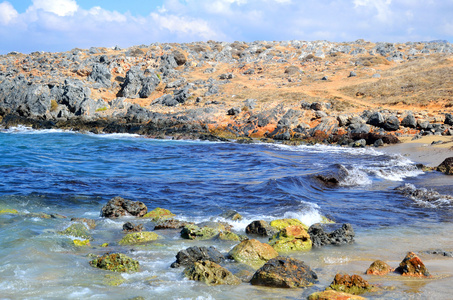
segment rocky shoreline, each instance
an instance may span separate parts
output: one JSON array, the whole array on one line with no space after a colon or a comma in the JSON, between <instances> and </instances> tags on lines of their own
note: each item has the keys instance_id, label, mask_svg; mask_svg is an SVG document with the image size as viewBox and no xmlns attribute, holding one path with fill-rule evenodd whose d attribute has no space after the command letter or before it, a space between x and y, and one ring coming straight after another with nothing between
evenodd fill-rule
<instances>
[{"instance_id":1,"label":"rocky shoreline","mask_svg":"<svg viewBox=\"0 0 453 300\"><path fill-rule=\"evenodd\" d=\"M92 48L88 50L76 49L63 53L50 53L36 52L29 54L11 53L0 57L0 126L8 128L23 124L38 129L56 128L97 133L132 133L158 138L192 139L251 142L255 140L291 143L323 143L362 147L398 143L401 136L453 135L449 78L444 78L446 86L441 92L435 91L443 101L441 107L429 100L427 104L404 105L407 94L420 93L416 87L400 87L395 97L402 93L400 103L380 103L381 96L372 94L370 84L387 84L398 80L388 75L388 79L380 74L396 72L407 65L417 66L433 60L434 67L451 62L453 47L450 43L372 43L359 40L351 43L310 42L300 41L281 42L225 43L212 41L186 44L163 44L157 43L122 49ZM414 85L413 79L402 77L408 85ZM332 90L332 84L342 84L342 88ZM432 81L439 81L438 74L432 74ZM445 68L448 73L452 67L447 64Z\"/></svg>"}]
</instances>

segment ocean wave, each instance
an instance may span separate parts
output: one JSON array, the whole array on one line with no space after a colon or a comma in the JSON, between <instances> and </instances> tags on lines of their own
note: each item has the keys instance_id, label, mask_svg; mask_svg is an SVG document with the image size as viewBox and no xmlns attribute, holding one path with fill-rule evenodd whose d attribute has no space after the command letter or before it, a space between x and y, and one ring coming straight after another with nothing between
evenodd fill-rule
<instances>
[{"instance_id":1,"label":"ocean wave","mask_svg":"<svg viewBox=\"0 0 453 300\"><path fill-rule=\"evenodd\" d=\"M432 189L418 188L412 184L407 183L404 185L396 188L395 190L412 200L417 204L423 207L435 208L444 207L449 207L453 206L453 196L440 194L436 191Z\"/></svg>"},{"instance_id":2,"label":"ocean wave","mask_svg":"<svg viewBox=\"0 0 453 300\"><path fill-rule=\"evenodd\" d=\"M35 129L31 127L22 125L18 125L18 126L7 128L9 129L3 129L0 131L4 133L15 134L43 134L62 133L75 133L77 132L71 130L55 129Z\"/></svg>"}]
</instances>

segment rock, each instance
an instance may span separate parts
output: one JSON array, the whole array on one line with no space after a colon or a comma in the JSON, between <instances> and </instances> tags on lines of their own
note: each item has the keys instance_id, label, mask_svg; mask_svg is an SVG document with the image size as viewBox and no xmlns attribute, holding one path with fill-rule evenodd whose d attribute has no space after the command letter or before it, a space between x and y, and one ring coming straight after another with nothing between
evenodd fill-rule
<instances>
[{"instance_id":1,"label":"rock","mask_svg":"<svg viewBox=\"0 0 453 300\"><path fill-rule=\"evenodd\" d=\"M374 112L368 119L367 124L374 125L372 126L382 127L385 121L385 120L383 116L380 112Z\"/></svg>"},{"instance_id":2,"label":"rock","mask_svg":"<svg viewBox=\"0 0 453 300\"><path fill-rule=\"evenodd\" d=\"M417 122L415 118L412 114L408 114L401 122L401 125L405 127L412 128L416 128L417 126Z\"/></svg>"},{"instance_id":3,"label":"rock","mask_svg":"<svg viewBox=\"0 0 453 300\"><path fill-rule=\"evenodd\" d=\"M453 157L448 157L437 167L437 171L439 171L448 175L453 175Z\"/></svg>"},{"instance_id":4,"label":"rock","mask_svg":"<svg viewBox=\"0 0 453 300\"><path fill-rule=\"evenodd\" d=\"M224 73L226 74L221 74L219 77L219 79L223 80L227 80L235 78L233 77L235 76L231 73Z\"/></svg>"},{"instance_id":5,"label":"rock","mask_svg":"<svg viewBox=\"0 0 453 300\"><path fill-rule=\"evenodd\" d=\"M274 227L275 229L279 231L289 226L294 225L302 225L304 229L308 230L308 226L307 226L297 219L278 219L270 222L270 226Z\"/></svg>"},{"instance_id":6,"label":"rock","mask_svg":"<svg viewBox=\"0 0 453 300\"><path fill-rule=\"evenodd\" d=\"M380 139L376 140L373 144L373 146L377 148L378 147L380 147L384 146L384 143L382 139Z\"/></svg>"},{"instance_id":7,"label":"rock","mask_svg":"<svg viewBox=\"0 0 453 300\"><path fill-rule=\"evenodd\" d=\"M351 225L347 223L341 225L341 229L337 227L341 224L321 224L317 223L312 225L308 230L312 243L314 247L319 247L331 244L336 245L345 244L354 242L354 238L355 234Z\"/></svg>"},{"instance_id":8,"label":"rock","mask_svg":"<svg viewBox=\"0 0 453 300\"><path fill-rule=\"evenodd\" d=\"M219 216L225 219L235 221L242 220L243 218L237 211L233 210L228 210Z\"/></svg>"},{"instance_id":9,"label":"rock","mask_svg":"<svg viewBox=\"0 0 453 300\"><path fill-rule=\"evenodd\" d=\"M255 239L245 240L237 245L229 252L229 256L235 260L239 262L250 266L254 268L258 268L271 259L278 256L278 254L269 244L262 243Z\"/></svg>"},{"instance_id":10,"label":"rock","mask_svg":"<svg viewBox=\"0 0 453 300\"><path fill-rule=\"evenodd\" d=\"M176 215L172 213L168 210L157 207L153 210L147 213L142 217L145 218L150 218L153 222L169 219Z\"/></svg>"},{"instance_id":11,"label":"rock","mask_svg":"<svg viewBox=\"0 0 453 300\"><path fill-rule=\"evenodd\" d=\"M254 221L247 226L245 230L247 235L248 234L254 234L265 237L269 236L269 237L274 235L275 234L277 230L273 227L267 222L263 220L256 220L258 221Z\"/></svg>"},{"instance_id":12,"label":"rock","mask_svg":"<svg viewBox=\"0 0 453 300\"><path fill-rule=\"evenodd\" d=\"M192 266L188 267L184 272L186 277L191 280L195 280L204 282L208 285L212 286L219 285L239 285L241 282L241 280L235 276L229 271L216 263L208 260L201 260L203 261L194 262Z\"/></svg>"},{"instance_id":13,"label":"rock","mask_svg":"<svg viewBox=\"0 0 453 300\"><path fill-rule=\"evenodd\" d=\"M186 225L181 231L181 237L186 239L197 240L205 240L210 239L216 236L220 231L218 228L214 228L206 226L198 227L200 226L194 225Z\"/></svg>"},{"instance_id":14,"label":"rock","mask_svg":"<svg viewBox=\"0 0 453 300\"><path fill-rule=\"evenodd\" d=\"M373 73L372 78L381 78L381 75L377 73L375 74L374 75Z\"/></svg>"},{"instance_id":15,"label":"rock","mask_svg":"<svg viewBox=\"0 0 453 300\"><path fill-rule=\"evenodd\" d=\"M423 263L420 259L416 254L412 252L408 252L408 253L401 263L400 263L398 268L394 271L404 276L423 277L429 277L430 275L427 269Z\"/></svg>"},{"instance_id":16,"label":"rock","mask_svg":"<svg viewBox=\"0 0 453 300\"><path fill-rule=\"evenodd\" d=\"M291 225L281 230L270 239L269 243L277 252L282 253L293 251L306 251L312 249L312 243L310 239L310 236L305 229L304 225Z\"/></svg>"},{"instance_id":17,"label":"rock","mask_svg":"<svg viewBox=\"0 0 453 300\"><path fill-rule=\"evenodd\" d=\"M187 61L187 59L185 55L180 51L176 50L177 51L173 51L172 54L175 61L178 66L184 65Z\"/></svg>"},{"instance_id":18,"label":"rock","mask_svg":"<svg viewBox=\"0 0 453 300\"><path fill-rule=\"evenodd\" d=\"M453 114L451 114L447 113L446 115L445 113L445 117L444 124L448 125L452 125L453 127Z\"/></svg>"},{"instance_id":19,"label":"rock","mask_svg":"<svg viewBox=\"0 0 453 300\"><path fill-rule=\"evenodd\" d=\"M90 246L90 240L88 239L84 240L74 239L73 242L75 246L81 247L86 246Z\"/></svg>"},{"instance_id":20,"label":"rock","mask_svg":"<svg viewBox=\"0 0 453 300\"><path fill-rule=\"evenodd\" d=\"M186 102L189 98L191 96L187 88L182 88L184 89L177 90L174 92L173 97L178 103L182 104Z\"/></svg>"},{"instance_id":21,"label":"rock","mask_svg":"<svg viewBox=\"0 0 453 300\"><path fill-rule=\"evenodd\" d=\"M18 211L15 209L0 209L0 215L5 214L18 214Z\"/></svg>"},{"instance_id":22,"label":"rock","mask_svg":"<svg viewBox=\"0 0 453 300\"><path fill-rule=\"evenodd\" d=\"M138 201L134 202L130 200L125 199L118 196L111 199L101 210L101 217L114 218L124 216L130 216L143 217L147 213L147 209L146 205L142 202Z\"/></svg>"},{"instance_id":23,"label":"rock","mask_svg":"<svg viewBox=\"0 0 453 300\"><path fill-rule=\"evenodd\" d=\"M94 267L115 272L129 272L127 273L137 272L139 269L139 262L123 254L117 253L109 254L107 253L100 257L90 261L90 265Z\"/></svg>"},{"instance_id":24,"label":"rock","mask_svg":"<svg viewBox=\"0 0 453 300\"><path fill-rule=\"evenodd\" d=\"M325 76L321 78L321 80L326 81L328 80L328 76Z\"/></svg>"},{"instance_id":25,"label":"rock","mask_svg":"<svg viewBox=\"0 0 453 300\"><path fill-rule=\"evenodd\" d=\"M353 77L357 76L356 72L352 71L351 71L348 77Z\"/></svg>"},{"instance_id":26,"label":"rock","mask_svg":"<svg viewBox=\"0 0 453 300\"><path fill-rule=\"evenodd\" d=\"M224 233L223 231L219 233L218 237L220 240L231 241L241 241L241 237L234 233L229 231L225 231Z\"/></svg>"},{"instance_id":27,"label":"rock","mask_svg":"<svg viewBox=\"0 0 453 300\"><path fill-rule=\"evenodd\" d=\"M76 222L84 223L89 229L95 229L96 225L95 220L91 219L83 218L71 218L71 221Z\"/></svg>"},{"instance_id":28,"label":"rock","mask_svg":"<svg viewBox=\"0 0 453 300\"><path fill-rule=\"evenodd\" d=\"M130 222L125 222L127 223L123 224L123 228L122 226L124 232L138 232L143 231L143 225L141 224L136 225Z\"/></svg>"},{"instance_id":29,"label":"rock","mask_svg":"<svg viewBox=\"0 0 453 300\"><path fill-rule=\"evenodd\" d=\"M247 99L244 101L244 105L247 109L252 110L255 108L257 100L255 99Z\"/></svg>"},{"instance_id":30,"label":"rock","mask_svg":"<svg viewBox=\"0 0 453 300\"><path fill-rule=\"evenodd\" d=\"M187 267L192 265L195 261L206 260L212 261L218 263L222 262L225 258L216 248L212 246L208 248L204 247L193 246L183 250L179 251L176 256L176 261L171 264L171 268L177 268L181 266Z\"/></svg>"},{"instance_id":31,"label":"rock","mask_svg":"<svg viewBox=\"0 0 453 300\"><path fill-rule=\"evenodd\" d=\"M160 82L160 79L154 73L150 76L145 76L144 72L138 67L134 66L127 72L125 80L121 86L121 89L118 94L119 97L132 98L136 98L140 95L140 98L146 98L153 92Z\"/></svg>"},{"instance_id":32,"label":"rock","mask_svg":"<svg viewBox=\"0 0 453 300\"><path fill-rule=\"evenodd\" d=\"M172 219L167 220L159 221L159 223L155 226L154 230L169 229L178 229L182 228L187 225L191 225L195 224L193 222L189 222Z\"/></svg>"},{"instance_id":33,"label":"rock","mask_svg":"<svg viewBox=\"0 0 453 300\"><path fill-rule=\"evenodd\" d=\"M83 238L83 239L87 239L91 240L93 239L88 230L87 226L81 223L74 223L69 226L69 227L62 231L57 232L62 235L66 235Z\"/></svg>"},{"instance_id":34,"label":"rock","mask_svg":"<svg viewBox=\"0 0 453 300\"><path fill-rule=\"evenodd\" d=\"M270 260L259 269L255 273L250 281L252 285L256 285L281 288L302 288L310 286L317 281L318 277L316 273L309 268L304 262L292 258L276 257Z\"/></svg>"},{"instance_id":35,"label":"rock","mask_svg":"<svg viewBox=\"0 0 453 300\"><path fill-rule=\"evenodd\" d=\"M453 257L453 251L446 251L439 249L435 250L425 251L424 253L435 255L438 255L448 257Z\"/></svg>"},{"instance_id":36,"label":"rock","mask_svg":"<svg viewBox=\"0 0 453 300\"><path fill-rule=\"evenodd\" d=\"M366 147L366 141L365 139L362 139L354 141L351 145L353 148L362 148Z\"/></svg>"},{"instance_id":37,"label":"rock","mask_svg":"<svg viewBox=\"0 0 453 300\"><path fill-rule=\"evenodd\" d=\"M241 108L237 107L232 107L234 108L230 108L227 112L227 115L236 116L234 115L239 115L241 112Z\"/></svg>"},{"instance_id":38,"label":"rock","mask_svg":"<svg viewBox=\"0 0 453 300\"><path fill-rule=\"evenodd\" d=\"M333 290L325 290L327 291L318 292L311 294L308 298L308 300L365 300L366 298L359 296Z\"/></svg>"},{"instance_id":39,"label":"rock","mask_svg":"<svg viewBox=\"0 0 453 300\"><path fill-rule=\"evenodd\" d=\"M111 74L108 68L105 64L103 64L97 63L93 65L92 70L90 74L87 79L90 81L93 81L100 84L102 87L106 88L110 88L112 84L111 79Z\"/></svg>"},{"instance_id":40,"label":"rock","mask_svg":"<svg viewBox=\"0 0 453 300\"><path fill-rule=\"evenodd\" d=\"M144 243L156 240L160 237L156 234L156 233L148 231L142 231L138 232L135 232L126 234L119 242L119 245L132 245Z\"/></svg>"},{"instance_id":41,"label":"rock","mask_svg":"<svg viewBox=\"0 0 453 300\"><path fill-rule=\"evenodd\" d=\"M380 260L375 260L366 271L366 274L369 275L377 275L382 276L394 271L394 269L392 268L386 263Z\"/></svg>"},{"instance_id":42,"label":"rock","mask_svg":"<svg viewBox=\"0 0 453 300\"><path fill-rule=\"evenodd\" d=\"M334 279L329 288L337 291L344 292L351 294L356 295L362 294L368 292L374 291L377 289L371 285L359 275L354 275L350 276L346 274L336 274Z\"/></svg>"},{"instance_id":43,"label":"rock","mask_svg":"<svg viewBox=\"0 0 453 300\"><path fill-rule=\"evenodd\" d=\"M400 123L399 119L395 116L389 116L385 121L383 125L383 128L388 131L395 131L399 129Z\"/></svg>"},{"instance_id":44,"label":"rock","mask_svg":"<svg viewBox=\"0 0 453 300\"><path fill-rule=\"evenodd\" d=\"M431 207L433 202L436 206L440 206L445 203L448 207L453 201L453 196L449 195L441 194L431 189L429 190L425 188L416 188L413 184L406 183L405 185L395 188L395 190L407 197L415 201L420 204L424 202L428 203Z\"/></svg>"},{"instance_id":45,"label":"rock","mask_svg":"<svg viewBox=\"0 0 453 300\"><path fill-rule=\"evenodd\" d=\"M295 66L290 66L286 68L284 72L285 74L292 75L299 74L300 72L300 71L299 67Z\"/></svg>"}]
</instances>

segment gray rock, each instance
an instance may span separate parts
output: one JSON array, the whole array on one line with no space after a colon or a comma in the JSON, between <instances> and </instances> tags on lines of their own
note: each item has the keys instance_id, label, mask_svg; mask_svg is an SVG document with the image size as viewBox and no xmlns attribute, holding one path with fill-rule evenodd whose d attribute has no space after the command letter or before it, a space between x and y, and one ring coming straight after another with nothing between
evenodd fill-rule
<instances>
[{"instance_id":1,"label":"gray rock","mask_svg":"<svg viewBox=\"0 0 453 300\"><path fill-rule=\"evenodd\" d=\"M351 225L347 223L343 224L322 224L318 223L311 226L308 231L314 247L320 247L331 244L336 245L346 244L354 242L354 238L355 234L353 229Z\"/></svg>"},{"instance_id":2,"label":"gray rock","mask_svg":"<svg viewBox=\"0 0 453 300\"><path fill-rule=\"evenodd\" d=\"M399 129L400 123L399 119L395 116L389 116L385 121L383 125L383 128L388 131L395 131Z\"/></svg>"},{"instance_id":3,"label":"gray rock","mask_svg":"<svg viewBox=\"0 0 453 300\"><path fill-rule=\"evenodd\" d=\"M132 104L128 109L125 117L129 122L138 123L144 123L150 121L153 115L153 113L137 104Z\"/></svg>"},{"instance_id":4,"label":"gray rock","mask_svg":"<svg viewBox=\"0 0 453 300\"><path fill-rule=\"evenodd\" d=\"M175 61L178 66L184 65L186 63L187 59L183 53L177 50L175 51L173 51L172 54Z\"/></svg>"},{"instance_id":5,"label":"gray rock","mask_svg":"<svg viewBox=\"0 0 453 300\"><path fill-rule=\"evenodd\" d=\"M237 107L232 107L234 108L230 108L227 113L227 115L236 116L234 115L239 115L241 112L241 108Z\"/></svg>"},{"instance_id":6,"label":"gray rock","mask_svg":"<svg viewBox=\"0 0 453 300\"><path fill-rule=\"evenodd\" d=\"M351 146L355 148L362 148L366 147L366 140L364 139L359 139L361 140L354 141Z\"/></svg>"},{"instance_id":7,"label":"gray rock","mask_svg":"<svg viewBox=\"0 0 453 300\"><path fill-rule=\"evenodd\" d=\"M353 77L357 76L356 72L352 71L351 71L348 77Z\"/></svg>"},{"instance_id":8,"label":"gray rock","mask_svg":"<svg viewBox=\"0 0 453 300\"><path fill-rule=\"evenodd\" d=\"M271 225L267 222L263 220L256 220L258 221L254 221L247 226L245 230L247 235L248 234L253 234L265 237L272 237L277 231L274 227L270 226Z\"/></svg>"},{"instance_id":9,"label":"gray rock","mask_svg":"<svg viewBox=\"0 0 453 300\"><path fill-rule=\"evenodd\" d=\"M92 71L88 77L88 81L92 81L98 83L103 87L107 88L111 87L111 74L107 66L103 64L97 63L93 65L92 70Z\"/></svg>"},{"instance_id":10,"label":"gray rock","mask_svg":"<svg viewBox=\"0 0 453 300\"><path fill-rule=\"evenodd\" d=\"M257 100L255 99L246 99L244 102L245 107L246 107L251 110L255 108Z\"/></svg>"},{"instance_id":11,"label":"gray rock","mask_svg":"<svg viewBox=\"0 0 453 300\"><path fill-rule=\"evenodd\" d=\"M212 261L218 263L222 262L225 258L216 248L212 246L208 248L206 247L200 247L194 246L188 248L184 250L179 251L176 256L176 261L171 264L171 268L177 268L181 266L187 267L192 265L195 261L206 260Z\"/></svg>"},{"instance_id":12,"label":"gray rock","mask_svg":"<svg viewBox=\"0 0 453 300\"><path fill-rule=\"evenodd\" d=\"M208 74L213 73L217 70L214 68L207 68L203 73Z\"/></svg>"},{"instance_id":13,"label":"gray rock","mask_svg":"<svg viewBox=\"0 0 453 300\"><path fill-rule=\"evenodd\" d=\"M380 147L384 145L384 143L382 139L379 139L375 141L373 145L375 147Z\"/></svg>"},{"instance_id":14,"label":"gray rock","mask_svg":"<svg viewBox=\"0 0 453 300\"><path fill-rule=\"evenodd\" d=\"M160 82L160 79L154 73L150 76L145 76L144 72L138 67L134 66L126 73L126 77L121 89L118 95L127 98L136 98L139 96L142 98L147 98L155 89Z\"/></svg>"},{"instance_id":15,"label":"gray rock","mask_svg":"<svg viewBox=\"0 0 453 300\"><path fill-rule=\"evenodd\" d=\"M448 113L445 115L445 119L444 124L451 125L453 126L453 115Z\"/></svg>"},{"instance_id":16,"label":"gray rock","mask_svg":"<svg viewBox=\"0 0 453 300\"><path fill-rule=\"evenodd\" d=\"M373 73L372 78L381 78L381 75L377 73L375 74L374 75Z\"/></svg>"},{"instance_id":17,"label":"gray rock","mask_svg":"<svg viewBox=\"0 0 453 300\"><path fill-rule=\"evenodd\" d=\"M417 122L415 118L412 114L408 114L401 122L401 125L405 127L414 128L416 128L417 124Z\"/></svg>"},{"instance_id":18,"label":"gray rock","mask_svg":"<svg viewBox=\"0 0 453 300\"><path fill-rule=\"evenodd\" d=\"M374 112L369 118L367 122L367 124L374 125L372 126L382 127L385 121L384 117L383 116L380 112Z\"/></svg>"}]
</instances>

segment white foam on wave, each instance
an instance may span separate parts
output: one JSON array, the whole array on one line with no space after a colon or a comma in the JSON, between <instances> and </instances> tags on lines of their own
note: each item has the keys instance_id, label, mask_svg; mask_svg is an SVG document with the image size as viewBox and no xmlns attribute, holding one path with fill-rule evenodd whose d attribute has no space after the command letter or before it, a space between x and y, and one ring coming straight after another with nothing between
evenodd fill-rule
<instances>
[{"instance_id":1,"label":"white foam on wave","mask_svg":"<svg viewBox=\"0 0 453 300\"><path fill-rule=\"evenodd\" d=\"M361 155L380 156L385 154L372 148L355 148L330 145L317 144L313 145L297 145L297 146L277 144L271 144L268 146L289 151L301 152L301 151L305 152L314 153L346 153L352 155Z\"/></svg>"},{"instance_id":2,"label":"white foam on wave","mask_svg":"<svg viewBox=\"0 0 453 300\"><path fill-rule=\"evenodd\" d=\"M71 130L55 129L33 129L32 127L21 125L2 130L2 132L6 133L15 134L43 134L62 133L75 133L77 132Z\"/></svg>"},{"instance_id":3,"label":"white foam on wave","mask_svg":"<svg viewBox=\"0 0 453 300\"><path fill-rule=\"evenodd\" d=\"M453 206L453 196L440 194L436 191L432 189L418 188L412 184L406 183L406 184L397 188L396 190L415 202L417 205L430 208L449 207Z\"/></svg>"},{"instance_id":4,"label":"white foam on wave","mask_svg":"<svg viewBox=\"0 0 453 300\"><path fill-rule=\"evenodd\" d=\"M368 185L372 183L371 179L366 172L361 169L361 168L353 166L349 169L347 169L346 176L342 178L339 184L341 186L357 186Z\"/></svg>"}]
</instances>

